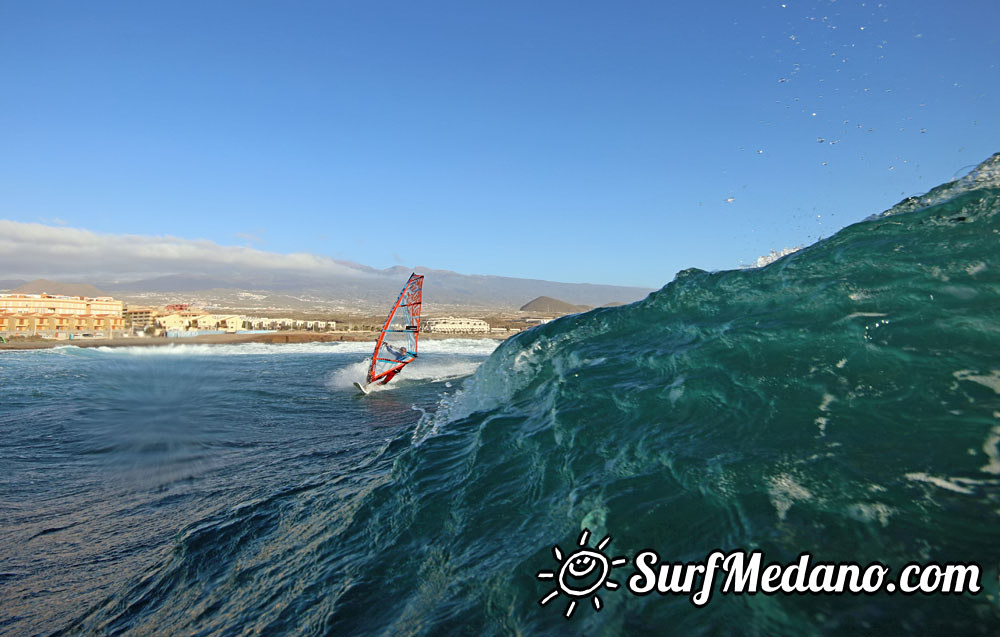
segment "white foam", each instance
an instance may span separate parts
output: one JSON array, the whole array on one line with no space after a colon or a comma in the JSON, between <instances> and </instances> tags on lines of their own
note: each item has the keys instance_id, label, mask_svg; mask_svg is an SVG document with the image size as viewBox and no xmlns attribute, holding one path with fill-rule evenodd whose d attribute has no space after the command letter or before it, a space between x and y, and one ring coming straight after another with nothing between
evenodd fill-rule
<instances>
[{"instance_id":1,"label":"white foam","mask_svg":"<svg viewBox=\"0 0 1000 637\"><path fill-rule=\"evenodd\" d=\"M884 313L874 312L854 312L837 320L835 323L839 323L845 321L856 318L878 318L888 316ZM859 294L856 299L854 294L849 296L854 300L860 300L864 298L868 298L867 296Z\"/></svg>"},{"instance_id":2,"label":"white foam","mask_svg":"<svg viewBox=\"0 0 1000 637\"><path fill-rule=\"evenodd\" d=\"M922 472L908 473L903 476L910 480L929 483L944 489L961 494L973 494L972 490L955 483L951 479L932 476Z\"/></svg>"},{"instance_id":3,"label":"white foam","mask_svg":"<svg viewBox=\"0 0 1000 637\"><path fill-rule=\"evenodd\" d=\"M795 481L793 477L787 474L780 474L769 479L768 491L771 502L778 514L779 519L784 521L788 511L795 502L807 501L813 498L813 494L807 489Z\"/></svg>"},{"instance_id":4,"label":"white foam","mask_svg":"<svg viewBox=\"0 0 1000 637\"><path fill-rule=\"evenodd\" d=\"M160 345L148 345L82 348L74 345L63 345L49 349L32 351L66 354L88 352L119 356L231 356L309 354L328 354L332 353L370 355L374 345L373 341L334 341L330 342L286 343L253 343L219 344L172 343ZM499 341L492 339L447 339L421 341L419 349L420 353L462 354L487 356L498 346Z\"/></svg>"},{"instance_id":5,"label":"white foam","mask_svg":"<svg viewBox=\"0 0 1000 637\"><path fill-rule=\"evenodd\" d=\"M419 346L419 352L426 353L461 354L489 356L503 341L491 338L473 339L457 339L427 340L421 340Z\"/></svg>"},{"instance_id":6,"label":"white foam","mask_svg":"<svg viewBox=\"0 0 1000 637\"><path fill-rule=\"evenodd\" d=\"M458 390L443 395L434 412L421 419L413 435L414 444L419 444L428 437L434 435L447 423L464 418L476 412L493 409L507 402L519 388L529 382L536 372L535 368L541 358L540 352L544 349L542 343L536 342L525 348L504 356L491 358L485 367L479 367L476 373L464 381Z\"/></svg>"},{"instance_id":7,"label":"white foam","mask_svg":"<svg viewBox=\"0 0 1000 637\"><path fill-rule=\"evenodd\" d=\"M953 373L953 376L960 381L971 381L992 389L995 393L1000 394L1000 370L991 370L989 375L977 374L971 370L960 370Z\"/></svg>"},{"instance_id":8,"label":"white foam","mask_svg":"<svg viewBox=\"0 0 1000 637\"><path fill-rule=\"evenodd\" d=\"M975 275L987 270L986 264L980 261L969 265L965 268L967 273L971 276L975 276Z\"/></svg>"},{"instance_id":9,"label":"white foam","mask_svg":"<svg viewBox=\"0 0 1000 637\"><path fill-rule=\"evenodd\" d=\"M820 404L818 408L821 412L828 413L830 404L834 402L836 399L832 394L824 393ZM821 437L825 436L826 428L827 424L829 424L829 418L823 416L819 416L813 422L818 426L819 434Z\"/></svg>"},{"instance_id":10,"label":"white foam","mask_svg":"<svg viewBox=\"0 0 1000 637\"><path fill-rule=\"evenodd\" d=\"M1000 426L993 426L983 444L982 449L989 459L989 463L980 468L980 471L996 475L1000 474L1000 453L998 453L998 446L1000 446ZM1000 418L1000 412L993 412L994 418Z\"/></svg>"},{"instance_id":11,"label":"white foam","mask_svg":"<svg viewBox=\"0 0 1000 637\"><path fill-rule=\"evenodd\" d=\"M407 366L387 385L368 385L368 391L391 391L412 382L437 382L458 379L474 374L483 359L473 360L453 357L488 357L502 342L494 339L454 339L428 340L420 342L419 353L430 357L419 357ZM363 381L368 371L373 342L338 343L334 345L347 346L336 351L344 353L356 353L362 356L357 361L330 373L325 386L332 391L356 391L352 383Z\"/></svg>"},{"instance_id":12,"label":"white foam","mask_svg":"<svg viewBox=\"0 0 1000 637\"><path fill-rule=\"evenodd\" d=\"M387 385L370 385L367 389L377 391L392 390L413 382L438 382L461 378L473 374L482 361L458 360L425 360L419 358L407 366ZM371 358L359 358L359 360L330 373L326 382L327 388L333 391L356 390L353 386L353 382L361 382L365 379Z\"/></svg>"},{"instance_id":13,"label":"white foam","mask_svg":"<svg viewBox=\"0 0 1000 637\"><path fill-rule=\"evenodd\" d=\"M829 405L837 399L833 395L828 393L823 393L821 404L818 407L820 411L827 412L829 411Z\"/></svg>"},{"instance_id":14,"label":"white foam","mask_svg":"<svg viewBox=\"0 0 1000 637\"><path fill-rule=\"evenodd\" d=\"M51 352L72 354L89 353L98 355L143 357L211 356L230 356L300 354L329 354L336 350L337 343L270 344L264 343L216 344L202 344L170 343L162 345L107 347L108 346L90 347L64 346L53 348Z\"/></svg>"}]
</instances>

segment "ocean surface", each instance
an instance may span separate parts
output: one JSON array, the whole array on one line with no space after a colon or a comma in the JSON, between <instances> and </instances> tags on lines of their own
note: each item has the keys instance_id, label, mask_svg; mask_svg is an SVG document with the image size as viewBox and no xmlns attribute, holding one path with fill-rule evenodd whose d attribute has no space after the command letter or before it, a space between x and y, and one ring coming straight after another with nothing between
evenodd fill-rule
<instances>
[{"instance_id":1,"label":"ocean surface","mask_svg":"<svg viewBox=\"0 0 1000 637\"><path fill-rule=\"evenodd\" d=\"M365 371L366 344L195 346L93 350L72 348L0 354L0 633L281 634L363 635L650 634L1000 634L1000 158L994 157L971 173L760 269L718 272L688 270L640 303L565 317L504 341L425 341L418 360L384 390L360 398L349 385ZM585 528L596 540L610 535L609 555L633 556L649 547L671 562L702 561L711 550L763 550L769 561L792 562L804 551L823 561L881 562L897 569L910 562L973 562L982 566L981 591L974 595L722 595L699 609L683 595L634 595L622 588L600 592L601 610L585 600L566 620L566 599L539 605L554 586L535 575L559 565L552 548L572 549ZM614 572L623 585L632 564Z\"/></svg>"}]
</instances>

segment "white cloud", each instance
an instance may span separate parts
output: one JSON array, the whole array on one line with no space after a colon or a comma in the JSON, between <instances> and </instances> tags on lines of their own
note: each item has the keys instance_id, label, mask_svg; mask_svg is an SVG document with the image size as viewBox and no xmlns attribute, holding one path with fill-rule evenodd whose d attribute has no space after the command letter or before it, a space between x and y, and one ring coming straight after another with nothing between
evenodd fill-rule
<instances>
[{"instance_id":1,"label":"white cloud","mask_svg":"<svg viewBox=\"0 0 1000 637\"><path fill-rule=\"evenodd\" d=\"M168 274L243 274L263 272L332 276L367 276L368 273L327 257L304 253L283 254L259 250L244 246L224 246L209 240L193 240L167 236L101 234L84 229L0 220L0 271L5 279L13 278L102 276L125 280Z\"/></svg>"}]
</instances>

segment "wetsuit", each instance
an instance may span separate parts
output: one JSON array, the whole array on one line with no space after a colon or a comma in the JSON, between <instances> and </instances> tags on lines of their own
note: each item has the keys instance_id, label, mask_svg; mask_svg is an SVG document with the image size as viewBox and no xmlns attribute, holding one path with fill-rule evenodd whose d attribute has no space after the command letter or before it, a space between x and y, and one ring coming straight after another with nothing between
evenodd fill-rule
<instances>
[{"instance_id":1,"label":"wetsuit","mask_svg":"<svg viewBox=\"0 0 1000 637\"><path fill-rule=\"evenodd\" d=\"M402 361L406 359L409 353L399 349L397 349L385 342L384 346L392 357L399 361Z\"/></svg>"}]
</instances>

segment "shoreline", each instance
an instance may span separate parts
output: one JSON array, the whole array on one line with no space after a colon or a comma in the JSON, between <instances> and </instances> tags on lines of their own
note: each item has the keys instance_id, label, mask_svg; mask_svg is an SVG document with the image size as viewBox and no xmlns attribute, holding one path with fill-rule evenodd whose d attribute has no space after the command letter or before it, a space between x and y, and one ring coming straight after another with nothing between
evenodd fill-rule
<instances>
[{"instance_id":1,"label":"shoreline","mask_svg":"<svg viewBox=\"0 0 1000 637\"><path fill-rule=\"evenodd\" d=\"M59 339L17 340L0 344L0 351L17 351L43 349L50 349L63 346L72 346L84 348L95 347L146 347L167 346L177 344L202 344L219 345L253 343L286 344L317 342L363 342L376 340L378 332L327 332L284 331L280 332L251 334L217 334L175 338L149 337L122 337L111 339ZM503 334L447 334L421 333L421 339L440 340L460 338L504 340L518 332L512 332Z\"/></svg>"}]
</instances>

